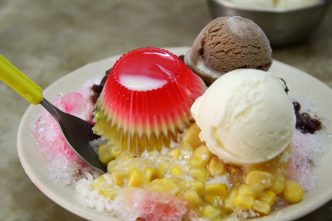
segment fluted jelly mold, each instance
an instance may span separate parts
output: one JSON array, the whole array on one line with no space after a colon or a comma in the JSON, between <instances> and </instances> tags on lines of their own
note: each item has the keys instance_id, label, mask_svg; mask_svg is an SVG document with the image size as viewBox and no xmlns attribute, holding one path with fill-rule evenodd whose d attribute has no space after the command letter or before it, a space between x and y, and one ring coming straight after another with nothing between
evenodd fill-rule
<instances>
[{"instance_id":1,"label":"fluted jelly mold","mask_svg":"<svg viewBox=\"0 0 332 221\"><path fill-rule=\"evenodd\" d=\"M195 99L203 93L205 86L202 80L196 75L175 55L166 50L157 48L141 48L129 52L123 55L114 65L110 72L100 96L96 104L96 109L94 114L95 122L94 132L99 135L105 138L114 145L135 154L138 154L145 150L159 150L164 146L168 146L172 140L176 141L179 133L188 125L191 119L190 108Z\"/></svg>"}]
</instances>

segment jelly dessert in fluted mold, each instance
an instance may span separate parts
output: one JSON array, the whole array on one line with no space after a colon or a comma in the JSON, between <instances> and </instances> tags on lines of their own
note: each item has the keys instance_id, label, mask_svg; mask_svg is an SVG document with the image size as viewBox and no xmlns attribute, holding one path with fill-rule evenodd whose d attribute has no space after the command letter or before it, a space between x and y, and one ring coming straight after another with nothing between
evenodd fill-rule
<instances>
[{"instance_id":1,"label":"jelly dessert in fluted mold","mask_svg":"<svg viewBox=\"0 0 332 221\"><path fill-rule=\"evenodd\" d=\"M203 81L188 68L178 57L166 50L151 47L138 49L129 52L123 55L114 65L110 72L100 96L96 104L94 132L110 141L109 145L117 146L133 153L140 153L145 150L159 150L164 146L169 146L171 141L177 141L178 133L183 131L188 125L191 119L190 110L191 105L196 98L202 94L205 88Z\"/></svg>"}]
</instances>

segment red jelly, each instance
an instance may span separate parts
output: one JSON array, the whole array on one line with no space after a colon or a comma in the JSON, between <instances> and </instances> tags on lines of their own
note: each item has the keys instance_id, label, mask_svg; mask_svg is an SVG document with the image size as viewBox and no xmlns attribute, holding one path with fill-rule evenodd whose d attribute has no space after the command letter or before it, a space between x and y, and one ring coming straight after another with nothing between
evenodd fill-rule
<instances>
[{"instance_id":1,"label":"red jelly","mask_svg":"<svg viewBox=\"0 0 332 221\"><path fill-rule=\"evenodd\" d=\"M122 148L131 150L135 152L140 152L144 150L160 149L164 145L169 145L170 140L176 140L178 132L182 131L188 124L191 118L190 112L190 108L195 99L202 94L205 88L203 81L196 75L175 55L166 50L157 48L140 48L124 54L114 65L109 75L97 104L95 119L96 121L95 132L104 137L110 140L115 144L120 144Z\"/></svg>"}]
</instances>

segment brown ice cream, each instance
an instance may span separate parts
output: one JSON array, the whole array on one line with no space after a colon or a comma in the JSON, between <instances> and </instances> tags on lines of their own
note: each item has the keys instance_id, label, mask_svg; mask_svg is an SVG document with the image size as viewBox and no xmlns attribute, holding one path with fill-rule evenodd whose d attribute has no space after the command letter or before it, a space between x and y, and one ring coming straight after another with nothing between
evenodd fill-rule
<instances>
[{"instance_id":1,"label":"brown ice cream","mask_svg":"<svg viewBox=\"0 0 332 221\"><path fill-rule=\"evenodd\" d=\"M268 70L272 62L272 50L268 39L260 27L251 20L237 16L235 17L219 17L210 22L199 34L196 38L191 49L188 52L185 57L185 63L189 66L207 82L211 83L224 73L237 69L244 68L251 68L264 70Z\"/></svg>"}]
</instances>

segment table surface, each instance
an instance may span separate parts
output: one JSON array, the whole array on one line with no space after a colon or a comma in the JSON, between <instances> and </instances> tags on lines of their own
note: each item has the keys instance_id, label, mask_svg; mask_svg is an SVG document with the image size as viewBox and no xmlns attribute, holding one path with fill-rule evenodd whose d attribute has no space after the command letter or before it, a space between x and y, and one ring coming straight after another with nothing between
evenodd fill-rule
<instances>
[{"instance_id":1,"label":"table surface","mask_svg":"<svg viewBox=\"0 0 332 221\"><path fill-rule=\"evenodd\" d=\"M202 0L142 0L138 1L122 0L101 0L97 1L85 0L36 0L32 1L20 0L0 0L0 52L44 88L67 73L85 64L139 47L146 46L171 47L180 46L190 46L196 35L211 19L206 2ZM19 161L16 149L16 135L20 119L29 104L0 82L0 173L2 177L0 181L0 193L1 197L0 220L82 220L54 203L39 191L31 182L24 172ZM274 49L273 54L274 58L310 73L328 85L332 88L332 30L329 26L332 20L332 8L330 8L324 21L310 41L301 45L280 49ZM328 204L299 220L331 220L327 217L332 217L332 200Z\"/></svg>"}]
</instances>

